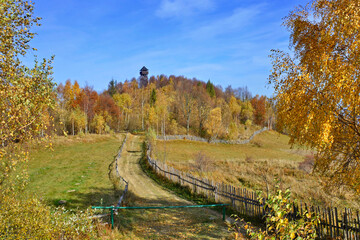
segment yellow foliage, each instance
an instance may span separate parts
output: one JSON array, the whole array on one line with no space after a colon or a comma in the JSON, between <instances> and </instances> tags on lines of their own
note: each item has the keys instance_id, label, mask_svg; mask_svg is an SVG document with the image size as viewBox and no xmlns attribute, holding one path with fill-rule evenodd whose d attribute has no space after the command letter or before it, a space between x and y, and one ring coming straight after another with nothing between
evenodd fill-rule
<instances>
[{"instance_id":1,"label":"yellow foliage","mask_svg":"<svg viewBox=\"0 0 360 240\"><path fill-rule=\"evenodd\" d=\"M91 221L88 214L82 214L71 216L59 210L52 211L42 203L35 198L24 198L20 193L26 184L27 178L26 166L28 151L23 148L23 143L46 135L44 131L52 122L48 110L54 107L53 90L54 84L51 77L52 71L51 63L53 58L40 62L36 60L33 68L24 67L20 60L30 47L27 43L35 36L30 30L31 26L38 25L39 18L33 17L33 3L25 0L1 0L0 5L0 111L0 218L0 239L88 239L96 237Z\"/></svg>"},{"instance_id":2,"label":"yellow foliage","mask_svg":"<svg viewBox=\"0 0 360 240\"><path fill-rule=\"evenodd\" d=\"M52 210L37 199L35 198L26 198L14 195L15 194L8 194L0 199L0 203L2 207L0 213L0 239L60 239L95 239L97 236L95 225L90 217L91 212L89 211L73 214L67 213L65 209L60 209Z\"/></svg>"},{"instance_id":3,"label":"yellow foliage","mask_svg":"<svg viewBox=\"0 0 360 240\"><path fill-rule=\"evenodd\" d=\"M239 114L240 114L241 110L241 106L237 103L237 99L233 96L231 96L229 103L229 107L232 115L233 117L233 119L237 119Z\"/></svg>"},{"instance_id":4,"label":"yellow foliage","mask_svg":"<svg viewBox=\"0 0 360 240\"><path fill-rule=\"evenodd\" d=\"M148 114L148 121L150 126L154 126L156 123L158 119L157 115L156 114L155 109L154 107L150 107Z\"/></svg>"},{"instance_id":5,"label":"yellow foliage","mask_svg":"<svg viewBox=\"0 0 360 240\"><path fill-rule=\"evenodd\" d=\"M104 117L101 115L95 114L94 118L92 122L92 126L96 129L96 133L102 134L104 132L105 126L105 122L106 124Z\"/></svg>"},{"instance_id":6,"label":"yellow foliage","mask_svg":"<svg viewBox=\"0 0 360 240\"><path fill-rule=\"evenodd\" d=\"M126 93L121 94L117 93L115 94L114 94L113 98L115 102L115 104L119 107L121 111L125 113L129 113L131 112L132 104L132 99L130 95Z\"/></svg>"},{"instance_id":7,"label":"yellow foliage","mask_svg":"<svg viewBox=\"0 0 360 240\"><path fill-rule=\"evenodd\" d=\"M221 109L222 108L218 107L211 110L208 118L205 124L205 128L207 129L207 133L212 137L215 138L219 135L222 130L222 124Z\"/></svg>"},{"instance_id":8,"label":"yellow foliage","mask_svg":"<svg viewBox=\"0 0 360 240\"><path fill-rule=\"evenodd\" d=\"M278 184L275 188L277 193L274 195L270 194L265 202L267 213L265 218L266 224L266 231L261 231L254 232L251 228L247 229L248 234L250 235L251 239L289 239L288 236L291 239L297 238L298 239L306 239L311 240L316 239L317 235L315 229L319 221L318 217L314 215L313 216L305 210L303 213L298 213L298 219L289 219L292 209L292 204L289 204L291 193L288 189L284 192L280 190ZM259 199L263 199L263 196L259 197Z\"/></svg>"},{"instance_id":9,"label":"yellow foliage","mask_svg":"<svg viewBox=\"0 0 360 240\"><path fill-rule=\"evenodd\" d=\"M285 19L284 25L288 28L291 34L291 42L295 53L293 57L280 51L273 50L272 58L273 68L270 83L274 85L277 108L278 127L288 132L291 138L291 142L306 145L319 151L316 157L315 171L329 177L331 185L344 184L355 190L360 186L358 166L360 162L359 144L360 140L360 85L359 72L360 36L358 32L360 21L359 1L341 0L332 1L328 0L316 0L304 8L295 9Z\"/></svg>"}]
</instances>

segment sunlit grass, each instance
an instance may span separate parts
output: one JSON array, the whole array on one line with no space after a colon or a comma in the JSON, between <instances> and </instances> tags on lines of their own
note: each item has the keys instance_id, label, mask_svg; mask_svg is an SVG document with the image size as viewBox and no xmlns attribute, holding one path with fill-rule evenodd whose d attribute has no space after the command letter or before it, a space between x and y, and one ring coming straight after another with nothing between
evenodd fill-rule
<instances>
[{"instance_id":1,"label":"sunlit grass","mask_svg":"<svg viewBox=\"0 0 360 240\"><path fill-rule=\"evenodd\" d=\"M322 179L316 176L307 173L299 168L299 163L303 161L305 156L311 154L312 152L303 148L294 147L292 149L289 144L289 137L278 133L274 131L268 131L257 135L251 143L242 145L218 144L212 144L183 140L165 141L157 141L156 146L156 155L158 160L163 161L166 159L167 164L186 172L190 172L195 175L206 178L240 187L244 187L255 190L261 190L266 191L267 186L271 189L274 185L274 179L279 178L284 188L290 187L294 197L307 202L310 201L315 204L331 206L359 208L358 199L343 189L335 192L328 191L322 188ZM206 161L201 163L201 170L195 160L196 155L200 152L206 156ZM163 157L166 149L166 158Z\"/></svg>"},{"instance_id":2,"label":"sunlit grass","mask_svg":"<svg viewBox=\"0 0 360 240\"><path fill-rule=\"evenodd\" d=\"M39 147L32 151L29 166L30 181L27 190L28 194L35 193L53 206L57 206L60 200L66 200L65 207L69 209L84 209L89 207L102 205L106 206L113 205L117 200L113 186L108 177L108 166L113 160L122 142L124 136L89 135L84 137L56 137L53 141L53 151L49 149L44 150ZM222 221L221 216L215 217L204 209L189 209L167 210L121 210L115 217L116 230L111 230L110 217L104 217L98 227L100 239L216 239L224 239L232 235L227 232L226 224ZM142 205L144 201L132 196L130 191L125 201L131 205ZM108 213L105 209L96 213Z\"/></svg>"},{"instance_id":3,"label":"sunlit grass","mask_svg":"<svg viewBox=\"0 0 360 240\"><path fill-rule=\"evenodd\" d=\"M79 208L84 209L93 205L108 205L113 204L116 200L113 186L108 177L108 166L114 159L122 140L123 136L112 136L90 135L82 138L78 137L59 137L54 140L54 145L53 150L48 149L36 150L31 153L28 169L29 175L29 184L27 188L27 192L36 194L47 202L52 205L58 205L60 200L66 200L66 208Z\"/></svg>"}]
</instances>

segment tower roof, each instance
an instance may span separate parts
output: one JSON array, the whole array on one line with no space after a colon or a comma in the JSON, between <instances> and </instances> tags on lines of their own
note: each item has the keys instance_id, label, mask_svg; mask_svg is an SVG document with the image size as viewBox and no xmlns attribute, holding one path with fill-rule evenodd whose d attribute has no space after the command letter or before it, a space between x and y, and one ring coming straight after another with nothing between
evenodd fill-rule
<instances>
[{"instance_id":1,"label":"tower roof","mask_svg":"<svg viewBox=\"0 0 360 240\"><path fill-rule=\"evenodd\" d=\"M143 66L140 71L148 71L148 69L144 66Z\"/></svg>"}]
</instances>

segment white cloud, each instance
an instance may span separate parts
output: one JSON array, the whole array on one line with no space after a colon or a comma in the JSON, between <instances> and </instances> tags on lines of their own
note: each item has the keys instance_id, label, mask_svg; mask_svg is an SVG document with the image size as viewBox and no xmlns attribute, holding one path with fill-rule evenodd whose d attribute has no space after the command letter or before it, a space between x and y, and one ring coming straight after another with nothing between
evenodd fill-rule
<instances>
[{"instance_id":1,"label":"white cloud","mask_svg":"<svg viewBox=\"0 0 360 240\"><path fill-rule=\"evenodd\" d=\"M217 36L226 33L237 31L242 28L245 27L254 21L254 20L261 12L262 5L255 5L257 6L252 6L245 8L239 8L235 9L232 15L223 18L208 22L202 26L196 29L191 33L190 32L190 37L203 39L204 38L209 38Z\"/></svg>"},{"instance_id":2,"label":"white cloud","mask_svg":"<svg viewBox=\"0 0 360 240\"><path fill-rule=\"evenodd\" d=\"M186 16L192 15L200 12L212 10L215 7L214 0L162 0L162 1L159 8L156 12L156 15L163 18Z\"/></svg>"}]
</instances>

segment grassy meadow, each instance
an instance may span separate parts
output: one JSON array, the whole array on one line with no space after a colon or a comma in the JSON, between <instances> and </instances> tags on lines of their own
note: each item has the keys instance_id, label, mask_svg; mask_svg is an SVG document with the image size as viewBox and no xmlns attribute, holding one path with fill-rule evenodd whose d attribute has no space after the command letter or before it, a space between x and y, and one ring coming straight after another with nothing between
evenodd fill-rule
<instances>
[{"instance_id":1,"label":"grassy meadow","mask_svg":"<svg viewBox=\"0 0 360 240\"><path fill-rule=\"evenodd\" d=\"M58 206L60 200L66 200L65 208L76 211L86 209L91 206L97 206L101 205L108 206L117 202L119 196L115 195L114 187L108 176L108 166L113 161L125 135L91 135L82 136L54 137L53 142L53 150L48 149L38 146L33 147L28 165L29 181L25 194L36 194L51 206ZM165 210L121 210L115 217L115 230L110 230L110 217L108 216L102 219L102 223L96 225L99 231L99 239L231 239L231 234L227 230L227 225L223 222L220 214L209 213L206 209L169 209ZM134 195L135 181L139 177L135 173L134 179L129 180L131 185L126 200L127 204L135 206L150 204L147 199ZM97 210L96 214L106 213L109 211ZM146 177L146 173L142 173ZM166 204L170 204L164 200Z\"/></svg>"},{"instance_id":2,"label":"grassy meadow","mask_svg":"<svg viewBox=\"0 0 360 240\"><path fill-rule=\"evenodd\" d=\"M29 183L26 189L27 193L34 193L51 205L57 206L60 200L66 200L66 208L76 208L85 209L93 205L108 205L113 204L116 200L113 186L108 177L108 166L114 159L124 136L122 135L87 135L83 137L76 136L60 137L53 138L53 150L36 148L31 152L28 166L29 178Z\"/></svg>"},{"instance_id":3,"label":"grassy meadow","mask_svg":"<svg viewBox=\"0 0 360 240\"><path fill-rule=\"evenodd\" d=\"M356 209L360 209L359 200L343 189L333 190L327 190L322 187L322 179L309 173L309 166L303 162L311 161L312 152L306 149L297 147L291 148L288 142L290 138L274 131L267 131L260 134L256 135L251 143L242 145L217 144L213 144L183 140L161 141L156 142L155 154L158 160L163 161L165 159L167 164L175 168L185 172L189 172L194 175L206 178L240 187L245 187L249 189L266 191L267 188L272 189L274 185L274 179L277 178L281 180L282 187L287 188L291 188L294 197L300 200L318 205L334 206L339 207L350 207Z\"/></svg>"}]
</instances>

